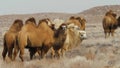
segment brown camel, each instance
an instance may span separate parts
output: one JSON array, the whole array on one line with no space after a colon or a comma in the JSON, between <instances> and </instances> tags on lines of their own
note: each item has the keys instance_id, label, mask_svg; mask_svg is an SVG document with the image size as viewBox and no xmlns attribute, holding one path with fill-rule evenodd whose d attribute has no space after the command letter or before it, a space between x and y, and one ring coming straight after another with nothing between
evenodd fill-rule
<instances>
[{"instance_id":1,"label":"brown camel","mask_svg":"<svg viewBox=\"0 0 120 68\"><path fill-rule=\"evenodd\" d=\"M103 19L103 24L102 22L105 35L105 38L107 38L111 35L114 36L115 29L117 29L118 23L116 18L116 14L114 13L112 12L114 11L109 10L111 11L108 11L105 15Z\"/></svg>"},{"instance_id":2,"label":"brown camel","mask_svg":"<svg viewBox=\"0 0 120 68\"><path fill-rule=\"evenodd\" d=\"M15 45L17 33L20 31L23 25L23 21L19 19L16 19L7 32L5 33L4 37L4 41L3 45L4 43L4 48L2 54L4 61L7 53L8 51L8 56L12 61L12 55L13 49Z\"/></svg>"},{"instance_id":3,"label":"brown camel","mask_svg":"<svg viewBox=\"0 0 120 68\"><path fill-rule=\"evenodd\" d=\"M26 47L30 48L31 47L35 48L33 47L39 47L37 48L41 47L42 49L41 48L41 53L42 59L48 51L49 49L52 45L54 41L53 36L54 36L54 32L53 31L48 25L46 22L48 21L44 20L40 20L38 25L36 28L35 24L31 23L25 24L21 30L18 35L18 42L20 51L20 55L19 56L22 61L24 61L23 57L24 53L24 48ZM16 50L14 54L15 54L14 58L14 60L18 52L18 48L16 46ZM29 21L27 22L32 22L30 21Z\"/></svg>"}]
</instances>

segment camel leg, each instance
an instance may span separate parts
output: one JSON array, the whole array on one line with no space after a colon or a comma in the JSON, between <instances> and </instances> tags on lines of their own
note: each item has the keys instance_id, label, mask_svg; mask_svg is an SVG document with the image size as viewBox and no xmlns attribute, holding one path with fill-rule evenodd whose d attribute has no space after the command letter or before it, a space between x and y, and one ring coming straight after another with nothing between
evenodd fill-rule
<instances>
[{"instance_id":1,"label":"camel leg","mask_svg":"<svg viewBox=\"0 0 120 68\"><path fill-rule=\"evenodd\" d=\"M112 29L111 31L112 35L111 33L112 37L114 37L114 29Z\"/></svg>"},{"instance_id":2,"label":"camel leg","mask_svg":"<svg viewBox=\"0 0 120 68\"><path fill-rule=\"evenodd\" d=\"M105 38L107 37L107 32L108 31L104 30Z\"/></svg>"},{"instance_id":3,"label":"camel leg","mask_svg":"<svg viewBox=\"0 0 120 68\"><path fill-rule=\"evenodd\" d=\"M41 53L41 58L44 58L45 52L42 48Z\"/></svg>"},{"instance_id":4,"label":"camel leg","mask_svg":"<svg viewBox=\"0 0 120 68\"><path fill-rule=\"evenodd\" d=\"M30 51L29 56L30 54L30 58L32 61L33 53L32 55L32 50L33 49L29 48L29 53Z\"/></svg>"},{"instance_id":5,"label":"camel leg","mask_svg":"<svg viewBox=\"0 0 120 68\"><path fill-rule=\"evenodd\" d=\"M42 50L41 51L41 58L44 58L46 53L47 53L50 48L49 45L47 46L43 46Z\"/></svg>"},{"instance_id":6,"label":"camel leg","mask_svg":"<svg viewBox=\"0 0 120 68\"><path fill-rule=\"evenodd\" d=\"M32 61L33 57L37 51L35 48L30 48L29 50L30 54L30 58Z\"/></svg>"},{"instance_id":7,"label":"camel leg","mask_svg":"<svg viewBox=\"0 0 120 68\"><path fill-rule=\"evenodd\" d=\"M109 36L110 38L111 33L112 32L108 33L107 39Z\"/></svg>"},{"instance_id":8,"label":"camel leg","mask_svg":"<svg viewBox=\"0 0 120 68\"><path fill-rule=\"evenodd\" d=\"M55 52L52 46L51 51L51 55L53 59L55 56Z\"/></svg>"},{"instance_id":9,"label":"camel leg","mask_svg":"<svg viewBox=\"0 0 120 68\"><path fill-rule=\"evenodd\" d=\"M24 61L23 57L24 53L24 47L20 47L20 52L19 56L22 62Z\"/></svg>"},{"instance_id":10,"label":"camel leg","mask_svg":"<svg viewBox=\"0 0 120 68\"><path fill-rule=\"evenodd\" d=\"M60 48L57 52L58 54L58 58L61 58L61 50Z\"/></svg>"},{"instance_id":11,"label":"camel leg","mask_svg":"<svg viewBox=\"0 0 120 68\"><path fill-rule=\"evenodd\" d=\"M105 34L105 38L108 38L108 31L106 31Z\"/></svg>"},{"instance_id":12,"label":"camel leg","mask_svg":"<svg viewBox=\"0 0 120 68\"><path fill-rule=\"evenodd\" d=\"M66 44L66 47L65 47L61 49L62 57L65 57L65 52L69 51L68 50L68 46L70 45Z\"/></svg>"},{"instance_id":13,"label":"camel leg","mask_svg":"<svg viewBox=\"0 0 120 68\"><path fill-rule=\"evenodd\" d=\"M107 29L103 32L105 33L105 38L108 38L110 34L109 31L110 33L109 29Z\"/></svg>"},{"instance_id":14,"label":"camel leg","mask_svg":"<svg viewBox=\"0 0 120 68\"><path fill-rule=\"evenodd\" d=\"M5 45L2 53L3 59L4 61L7 53L7 51L8 51L6 46Z\"/></svg>"},{"instance_id":15,"label":"camel leg","mask_svg":"<svg viewBox=\"0 0 120 68\"><path fill-rule=\"evenodd\" d=\"M19 51L19 49L18 45L14 45L14 51L13 55L13 59L14 61Z\"/></svg>"},{"instance_id":16,"label":"camel leg","mask_svg":"<svg viewBox=\"0 0 120 68\"><path fill-rule=\"evenodd\" d=\"M65 57L65 52L68 50L64 49L61 49L61 57Z\"/></svg>"},{"instance_id":17,"label":"camel leg","mask_svg":"<svg viewBox=\"0 0 120 68\"><path fill-rule=\"evenodd\" d=\"M10 47L8 50L8 56L12 61L12 57L13 47Z\"/></svg>"},{"instance_id":18,"label":"camel leg","mask_svg":"<svg viewBox=\"0 0 120 68\"><path fill-rule=\"evenodd\" d=\"M37 51L40 57L41 54L41 51L40 50Z\"/></svg>"},{"instance_id":19,"label":"camel leg","mask_svg":"<svg viewBox=\"0 0 120 68\"><path fill-rule=\"evenodd\" d=\"M111 34L111 30L109 30L108 32L108 36L109 38Z\"/></svg>"},{"instance_id":20,"label":"camel leg","mask_svg":"<svg viewBox=\"0 0 120 68\"><path fill-rule=\"evenodd\" d=\"M61 54L63 58L64 56L64 49L61 49Z\"/></svg>"}]
</instances>

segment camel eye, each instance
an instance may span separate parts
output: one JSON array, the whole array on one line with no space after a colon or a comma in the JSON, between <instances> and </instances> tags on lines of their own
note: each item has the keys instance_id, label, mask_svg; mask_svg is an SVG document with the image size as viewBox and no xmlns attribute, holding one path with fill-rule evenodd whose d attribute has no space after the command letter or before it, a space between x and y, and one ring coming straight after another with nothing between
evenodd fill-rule
<instances>
[{"instance_id":1,"label":"camel eye","mask_svg":"<svg viewBox=\"0 0 120 68\"><path fill-rule=\"evenodd\" d=\"M83 35L82 33L81 38Z\"/></svg>"}]
</instances>

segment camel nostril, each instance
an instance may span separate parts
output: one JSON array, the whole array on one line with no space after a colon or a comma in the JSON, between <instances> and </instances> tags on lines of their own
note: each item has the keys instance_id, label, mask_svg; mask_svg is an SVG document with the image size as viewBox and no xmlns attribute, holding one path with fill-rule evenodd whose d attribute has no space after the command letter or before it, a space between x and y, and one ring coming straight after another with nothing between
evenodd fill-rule
<instances>
[{"instance_id":1,"label":"camel nostril","mask_svg":"<svg viewBox=\"0 0 120 68\"><path fill-rule=\"evenodd\" d=\"M82 34L81 36L83 36Z\"/></svg>"}]
</instances>

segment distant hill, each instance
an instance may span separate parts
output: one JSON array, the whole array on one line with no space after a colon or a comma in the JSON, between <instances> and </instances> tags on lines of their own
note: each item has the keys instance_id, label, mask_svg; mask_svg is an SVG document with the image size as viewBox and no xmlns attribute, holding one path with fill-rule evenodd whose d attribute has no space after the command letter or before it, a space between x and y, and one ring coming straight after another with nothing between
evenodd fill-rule
<instances>
[{"instance_id":1,"label":"distant hill","mask_svg":"<svg viewBox=\"0 0 120 68\"><path fill-rule=\"evenodd\" d=\"M28 14L20 14L8 15L4 15L0 16L0 26L8 26L12 23L14 23L12 22L16 19L22 19L24 21L30 17L35 17L37 21L44 18L49 18L53 20L53 19L58 18L65 19L65 20L69 18L71 16L75 15L84 17L87 21L88 23L92 23L97 22L95 23L100 22L101 22L102 19L104 15L107 11L111 9L116 13L117 13L118 16L120 16L120 5L108 5L104 6L99 6L91 8L79 13L74 14L64 13L42 13Z\"/></svg>"},{"instance_id":2,"label":"distant hill","mask_svg":"<svg viewBox=\"0 0 120 68\"><path fill-rule=\"evenodd\" d=\"M87 15L85 14L97 15L95 14L100 15L105 14L108 10L112 10L116 13L120 15L120 5L107 5L103 6L99 6L91 8L77 14L84 14Z\"/></svg>"}]
</instances>

